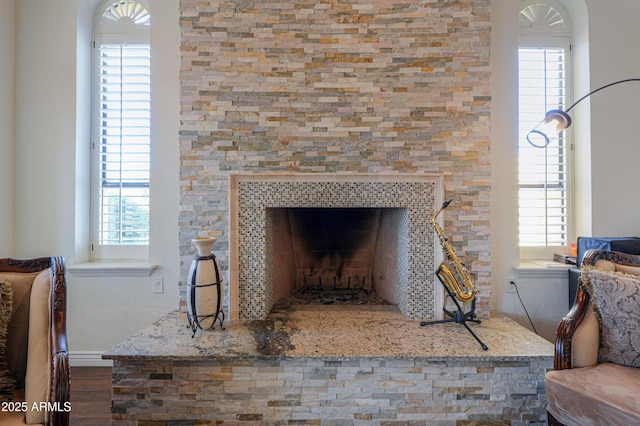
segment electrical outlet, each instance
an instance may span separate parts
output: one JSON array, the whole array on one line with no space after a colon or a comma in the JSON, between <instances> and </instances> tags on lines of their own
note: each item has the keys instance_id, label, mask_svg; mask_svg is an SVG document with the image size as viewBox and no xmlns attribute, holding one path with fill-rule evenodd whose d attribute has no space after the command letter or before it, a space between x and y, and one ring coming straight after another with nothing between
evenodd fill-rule
<instances>
[{"instance_id":1,"label":"electrical outlet","mask_svg":"<svg viewBox=\"0 0 640 426\"><path fill-rule=\"evenodd\" d=\"M511 277L510 277L506 279L507 283L507 288L505 292L506 294L516 293L516 289L514 285L511 283L515 283L515 278Z\"/></svg>"},{"instance_id":2,"label":"electrical outlet","mask_svg":"<svg viewBox=\"0 0 640 426\"><path fill-rule=\"evenodd\" d=\"M152 279L152 283L153 293L162 293L164 292L163 283L163 278L161 277L155 277L153 278Z\"/></svg>"}]
</instances>

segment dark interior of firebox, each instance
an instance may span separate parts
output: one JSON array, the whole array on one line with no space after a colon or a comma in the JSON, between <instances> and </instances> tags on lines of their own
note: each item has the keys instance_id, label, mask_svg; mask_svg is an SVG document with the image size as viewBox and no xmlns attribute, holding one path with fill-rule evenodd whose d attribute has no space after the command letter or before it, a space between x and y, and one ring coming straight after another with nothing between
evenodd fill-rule
<instances>
[{"instance_id":1,"label":"dark interior of firebox","mask_svg":"<svg viewBox=\"0 0 640 426\"><path fill-rule=\"evenodd\" d=\"M271 213L273 224L273 299L276 304L397 304L397 280L398 218L403 209L391 208L274 208Z\"/></svg>"}]
</instances>

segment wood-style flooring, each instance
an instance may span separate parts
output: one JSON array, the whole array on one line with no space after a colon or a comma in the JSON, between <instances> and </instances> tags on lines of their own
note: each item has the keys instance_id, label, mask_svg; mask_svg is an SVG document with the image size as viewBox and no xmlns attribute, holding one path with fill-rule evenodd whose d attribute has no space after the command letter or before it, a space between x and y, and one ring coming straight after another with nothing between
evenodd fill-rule
<instances>
[{"instance_id":1,"label":"wood-style flooring","mask_svg":"<svg viewBox=\"0 0 640 426\"><path fill-rule=\"evenodd\" d=\"M111 367L71 367L71 399L72 407L70 415L70 426L106 426L111 425L111 414L110 410L111 404Z\"/></svg>"}]
</instances>

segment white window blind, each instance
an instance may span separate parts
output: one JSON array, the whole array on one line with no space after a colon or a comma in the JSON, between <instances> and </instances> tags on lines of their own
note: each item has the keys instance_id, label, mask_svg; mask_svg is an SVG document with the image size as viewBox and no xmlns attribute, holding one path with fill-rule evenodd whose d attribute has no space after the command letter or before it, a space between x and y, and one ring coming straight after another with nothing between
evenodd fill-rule
<instances>
[{"instance_id":1,"label":"white window blind","mask_svg":"<svg viewBox=\"0 0 640 426\"><path fill-rule=\"evenodd\" d=\"M535 127L550 109L563 109L567 107L568 47L540 47L520 47L519 52L519 236L520 246L535 246L542 247L566 245L570 237L568 220L570 211L569 204L568 141L564 133L546 148L535 148L526 141L526 134Z\"/></svg>"},{"instance_id":2,"label":"white window blind","mask_svg":"<svg viewBox=\"0 0 640 426\"><path fill-rule=\"evenodd\" d=\"M97 152L97 222L97 245L147 245L149 241L149 201L150 155L150 49L149 44L100 43L96 45L97 55L97 92L98 140L94 147Z\"/></svg>"}]
</instances>

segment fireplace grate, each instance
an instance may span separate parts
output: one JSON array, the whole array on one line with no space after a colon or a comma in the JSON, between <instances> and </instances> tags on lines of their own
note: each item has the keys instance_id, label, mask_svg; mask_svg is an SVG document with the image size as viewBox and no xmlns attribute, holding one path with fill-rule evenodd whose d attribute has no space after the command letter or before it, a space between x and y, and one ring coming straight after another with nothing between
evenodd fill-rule
<instances>
[{"instance_id":1,"label":"fireplace grate","mask_svg":"<svg viewBox=\"0 0 640 426\"><path fill-rule=\"evenodd\" d=\"M305 276L302 285L291 292L291 294L277 302L278 306L312 305L350 304L359 305L389 305L389 302L376 294L374 290L366 288L367 282L366 277L349 277L344 281L337 277L329 278L314 277L313 280Z\"/></svg>"},{"instance_id":2,"label":"fireplace grate","mask_svg":"<svg viewBox=\"0 0 640 426\"><path fill-rule=\"evenodd\" d=\"M368 291L366 288L366 278L364 275L361 280L356 276L352 281L352 277L348 277L345 285L337 276L333 276L333 283L328 285L322 281L322 277L318 275L317 284L313 283L304 276L303 279L303 291L322 292L330 291L333 292L353 292L362 291L368 295Z\"/></svg>"},{"instance_id":3,"label":"fireplace grate","mask_svg":"<svg viewBox=\"0 0 640 426\"><path fill-rule=\"evenodd\" d=\"M358 278L360 277L348 277L345 284L335 275L332 280L327 280L323 283L322 277L318 276L315 282L303 276L303 286L300 290L301 296L306 297L306 304L333 304L340 303L363 304L369 295L369 291L366 288L366 277Z\"/></svg>"}]
</instances>

